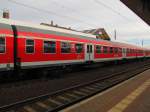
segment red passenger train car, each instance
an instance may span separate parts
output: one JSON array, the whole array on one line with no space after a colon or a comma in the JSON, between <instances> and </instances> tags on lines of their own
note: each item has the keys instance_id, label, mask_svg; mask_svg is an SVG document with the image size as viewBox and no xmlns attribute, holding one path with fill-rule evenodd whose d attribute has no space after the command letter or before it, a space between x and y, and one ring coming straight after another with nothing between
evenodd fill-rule
<instances>
[{"instance_id":1,"label":"red passenger train car","mask_svg":"<svg viewBox=\"0 0 150 112\"><path fill-rule=\"evenodd\" d=\"M0 19L0 71L12 71L20 69L23 70L35 69L44 68L48 68L56 66L61 66L77 64L83 64L89 62L96 62L113 61L117 60L141 58L146 57L150 57L150 50L146 49L136 46L128 44L116 42L107 41L98 39L93 35L83 33L59 28L39 25L30 24L4 19Z\"/></svg>"}]
</instances>

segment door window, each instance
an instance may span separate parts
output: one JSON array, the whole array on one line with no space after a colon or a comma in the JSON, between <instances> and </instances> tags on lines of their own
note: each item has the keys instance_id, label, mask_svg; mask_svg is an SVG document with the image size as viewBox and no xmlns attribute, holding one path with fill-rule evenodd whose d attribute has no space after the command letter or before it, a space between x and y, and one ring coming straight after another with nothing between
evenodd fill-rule
<instances>
[{"instance_id":1,"label":"door window","mask_svg":"<svg viewBox=\"0 0 150 112\"><path fill-rule=\"evenodd\" d=\"M87 45L87 53L92 53L93 51L92 45Z\"/></svg>"},{"instance_id":2,"label":"door window","mask_svg":"<svg viewBox=\"0 0 150 112\"><path fill-rule=\"evenodd\" d=\"M87 45L87 53L90 53L90 47L91 46Z\"/></svg>"},{"instance_id":3,"label":"door window","mask_svg":"<svg viewBox=\"0 0 150 112\"><path fill-rule=\"evenodd\" d=\"M90 45L90 53L92 53L93 52L92 45Z\"/></svg>"}]
</instances>

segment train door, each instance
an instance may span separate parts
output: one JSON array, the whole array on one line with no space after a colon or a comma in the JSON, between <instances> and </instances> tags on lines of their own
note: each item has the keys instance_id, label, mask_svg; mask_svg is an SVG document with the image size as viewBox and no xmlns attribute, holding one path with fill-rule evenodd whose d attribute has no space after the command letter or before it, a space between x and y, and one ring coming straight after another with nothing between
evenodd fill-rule
<instances>
[{"instance_id":1,"label":"train door","mask_svg":"<svg viewBox=\"0 0 150 112\"><path fill-rule=\"evenodd\" d=\"M126 48L121 49L123 50L122 53L122 57L125 58L126 58Z\"/></svg>"},{"instance_id":2,"label":"train door","mask_svg":"<svg viewBox=\"0 0 150 112\"><path fill-rule=\"evenodd\" d=\"M94 45L90 44L86 44L85 53L86 54L85 57L85 61L93 61L94 59Z\"/></svg>"}]
</instances>

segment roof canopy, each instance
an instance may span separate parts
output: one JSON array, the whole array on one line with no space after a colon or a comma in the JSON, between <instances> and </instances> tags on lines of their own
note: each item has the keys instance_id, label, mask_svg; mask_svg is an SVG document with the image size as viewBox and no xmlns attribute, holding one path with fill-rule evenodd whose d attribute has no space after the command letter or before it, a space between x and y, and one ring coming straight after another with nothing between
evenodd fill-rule
<instances>
[{"instance_id":1,"label":"roof canopy","mask_svg":"<svg viewBox=\"0 0 150 112\"><path fill-rule=\"evenodd\" d=\"M120 0L126 5L139 16L148 24L150 25L150 0Z\"/></svg>"}]
</instances>

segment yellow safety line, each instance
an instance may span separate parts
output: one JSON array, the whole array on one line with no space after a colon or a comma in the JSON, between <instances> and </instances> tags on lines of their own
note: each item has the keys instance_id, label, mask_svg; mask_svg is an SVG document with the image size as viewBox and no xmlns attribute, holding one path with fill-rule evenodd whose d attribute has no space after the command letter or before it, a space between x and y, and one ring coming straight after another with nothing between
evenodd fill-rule
<instances>
[{"instance_id":1,"label":"yellow safety line","mask_svg":"<svg viewBox=\"0 0 150 112\"><path fill-rule=\"evenodd\" d=\"M107 112L123 112L135 99L147 89L150 85L150 79L146 81L139 87L130 94L127 96L112 108Z\"/></svg>"}]
</instances>

